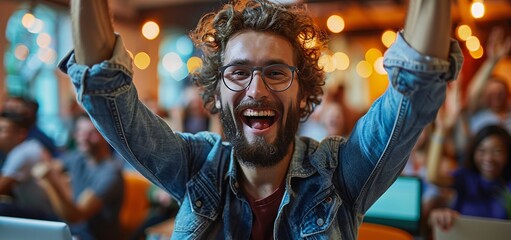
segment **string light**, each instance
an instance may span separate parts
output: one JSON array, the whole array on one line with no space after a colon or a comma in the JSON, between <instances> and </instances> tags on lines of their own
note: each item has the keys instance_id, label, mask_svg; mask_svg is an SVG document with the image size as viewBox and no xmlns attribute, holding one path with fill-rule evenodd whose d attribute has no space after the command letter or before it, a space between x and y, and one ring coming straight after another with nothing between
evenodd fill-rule
<instances>
[{"instance_id":1,"label":"string light","mask_svg":"<svg viewBox=\"0 0 511 240\"><path fill-rule=\"evenodd\" d=\"M159 26L156 22L152 21L148 21L143 25L142 29L142 33L145 38L149 40L152 40L158 37L160 30Z\"/></svg>"},{"instance_id":2,"label":"string light","mask_svg":"<svg viewBox=\"0 0 511 240\"><path fill-rule=\"evenodd\" d=\"M345 25L344 19L340 16L336 15L331 15L327 20L327 26L330 31L334 33L339 33L344 29Z\"/></svg>"},{"instance_id":3,"label":"string light","mask_svg":"<svg viewBox=\"0 0 511 240\"><path fill-rule=\"evenodd\" d=\"M483 17L485 13L485 6L483 0L474 0L471 5L471 13L474 18L478 19Z\"/></svg>"}]
</instances>

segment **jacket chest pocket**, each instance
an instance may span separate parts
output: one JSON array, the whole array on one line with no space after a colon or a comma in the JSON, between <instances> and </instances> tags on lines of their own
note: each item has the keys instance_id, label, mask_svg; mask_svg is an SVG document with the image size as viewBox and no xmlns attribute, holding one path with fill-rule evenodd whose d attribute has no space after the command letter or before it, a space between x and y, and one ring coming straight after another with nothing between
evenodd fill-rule
<instances>
[{"instance_id":1,"label":"jacket chest pocket","mask_svg":"<svg viewBox=\"0 0 511 240\"><path fill-rule=\"evenodd\" d=\"M176 218L174 229L175 232L187 233L195 237L206 231L215 220L218 217L220 198L218 191L213 189L214 187L198 174L197 177L187 183L187 194L180 208Z\"/></svg>"},{"instance_id":2,"label":"jacket chest pocket","mask_svg":"<svg viewBox=\"0 0 511 240\"><path fill-rule=\"evenodd\" d=\"M322 233L327 233L328 236L336 235L340 238L340 231L336 223L336 218L337 212L342 202L341 198L334 192L333 192L325 197L310 209L307 212L303 218L300 227L301 233L301 237L304 238L314 235Z\"/></svg>"}]
</instances>

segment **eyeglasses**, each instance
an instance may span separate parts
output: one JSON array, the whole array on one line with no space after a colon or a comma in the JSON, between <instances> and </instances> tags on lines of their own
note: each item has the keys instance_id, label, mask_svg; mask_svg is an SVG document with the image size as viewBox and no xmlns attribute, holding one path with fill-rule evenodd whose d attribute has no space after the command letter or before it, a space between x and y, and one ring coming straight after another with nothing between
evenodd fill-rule
<instances>
[{"instance_id":1,"label":"eyeglasses","mask_svg":"<svg viewBox=\"0 0 511 240\"><path fill-rule=\"evenodd\" d=\"M296 67L283 64L275 64L262 67L251 67L246 65L236 64L231 64L219 68L222 79L226 87L231 90L237 92L243 91L250 85L254 75L254 71L258 70L261 72L261 76L265 85L273 91L280 92L287 90L291 85L294 78L294 72L297 71Z\"/></svg>"}]
</instances>

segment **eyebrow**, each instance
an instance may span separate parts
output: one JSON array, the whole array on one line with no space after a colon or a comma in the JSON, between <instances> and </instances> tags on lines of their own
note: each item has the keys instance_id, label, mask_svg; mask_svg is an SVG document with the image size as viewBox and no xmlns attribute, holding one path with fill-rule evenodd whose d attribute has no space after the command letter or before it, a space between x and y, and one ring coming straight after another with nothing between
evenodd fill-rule
<instances>
[{"instance_id":1,"label":"eyebrow","mask_svg":"<svg viewBox=\"0 0 511 240\"><path fill-rule=\"evenodd\" d=\"M253 66L255 65L250 63L252 62L247 59L234 59L234 60L224 65L230 65L234 64L243 65L248 65ZM266 61L265 61L263 65L261 66L267 66L275 64L284 64L288 65L289 64L283 61L284 60L276 59L270 59Z\"/></svg>"}]
</instances>

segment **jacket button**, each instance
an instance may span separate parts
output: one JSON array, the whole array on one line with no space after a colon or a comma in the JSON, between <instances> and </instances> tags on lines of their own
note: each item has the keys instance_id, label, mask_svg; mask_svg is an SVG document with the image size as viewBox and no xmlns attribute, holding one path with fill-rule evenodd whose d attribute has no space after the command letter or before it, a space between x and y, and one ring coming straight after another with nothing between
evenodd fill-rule
<instances>
[{"instance_id":1,"label":"jacket button","mask_svg":"<svg viewBox=\"0 0 511 240\"><path fill-rule=\"evenodd\" d=\"M330 203L332 201L332 197L328 197L325 199L325 203Z\"/></svg>"},{"instance_id":2,"label":"jacket button","mask_svg":"<svg viewBox=\"0 0 511 240\"><path fill-rule=\"evenodd\" d=\"M316 222L318 226L322 226L324 224L324 220L321 218L319 218L319 220L318 218Z\"/></svg>"},{"instance_id":3,"label":"jacket button","mask_svg":"<svg viewBox=\"0 0 511 240\"><path fill-rule=\"evenodd\" d=\"M235 188L238 189L239 187L239 183L236 181L234 184Z\"/></svg>"},{"instance_id":4,"label":"jacket button","mask_svg":"<svg viewBox=\"0 0 511 240\"><path fill-rule=\"evenodd\" d=\"M202 201L198 200L195 202L195 205L196 207L201 208L202 206Z\"/></svg>"}]
</instances>

